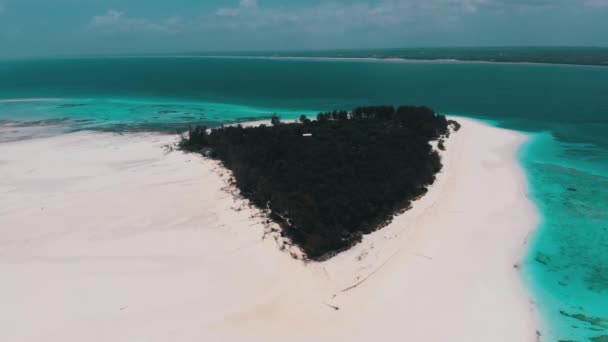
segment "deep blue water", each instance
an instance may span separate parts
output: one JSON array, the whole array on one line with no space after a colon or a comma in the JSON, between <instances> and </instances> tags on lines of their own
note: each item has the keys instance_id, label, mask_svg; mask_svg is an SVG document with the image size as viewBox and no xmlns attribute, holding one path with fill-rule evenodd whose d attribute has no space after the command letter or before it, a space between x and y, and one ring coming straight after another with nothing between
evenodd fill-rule
<instances>
[{"instance_id":1,"label":"deep blue water","mask_svg":"<svg viewBox=\"0 0 608 342\"><path fill-rule=\"evenodd\" d=\"M113 58L101 59L28 60L0 62L0 129L0 133L22 126L58 127L62 130L94 129L122 131L127 130L180 130L190 123L218 125L222 122L267 117L274 111L295 119L299 114L369 104L407 104L428 105L440 112L490 120L498 125L530 133L534 138L520 152L520 159L529 177L532 197L543 216L543 221L536 234L523 269L526 281L546 323L542 332L544 341L572 340L587 341L608 334L608 176L608 68L549 65L366 62L361 61L190 58ZM2 99L34 99L45 100L20 102L1 102Z\"/></svg>"}]
</instances>

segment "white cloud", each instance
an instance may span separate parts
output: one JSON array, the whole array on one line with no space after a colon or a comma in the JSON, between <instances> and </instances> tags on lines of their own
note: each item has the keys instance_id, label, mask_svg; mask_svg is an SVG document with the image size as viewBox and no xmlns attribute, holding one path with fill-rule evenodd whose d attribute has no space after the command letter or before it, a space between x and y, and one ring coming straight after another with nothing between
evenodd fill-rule
<instances>
[{"instance_id":1,"label":"white cloud","mask_svg":"<svg viewBox=\"0 0 608 342\"><path fill-rule=\"evenodd\" d=\"M257 6L257 0L241 0L239 6L242 8L256 8Z\"/></svg>"},{"instance_id":2,"label":"white cloud","mask_svg":"<svg viewBox=\"0 0 608 342\"><path fill-rule=\"evenodd\" d=\"M219 8L216 12L217 15L220 16L238 16L240 13L240 9L238 8Z\"/></svg>"},{"instance_id":3,"label":"white cloud","mask_svg":"<svg viewBox=\"0 0 608 342\"><path fill-rule=\"evenodd\" d=\"M273 26L280 27L282 31L289 30L300 30L306 32L314 31L325 32L342 32L353 29L371 26L379 26L383 27L406 22L415 22L419 19L428 20L439 17L441 13L434 4L438 2L452 2L461 0L429 0L425 1L409 0L387 0L375 5L362 2L357 2L348 4L326 3L310 7L288 8L273 8L263 7L254 0L241 0L238 7L220 8L215 12L215 16L205 16L200 19L206 27L210 27L233 30L243 29L250 30ZM471 0L475 1L486 1L484 0Z\"/></svg>"},{"instance_id":4,"label":"white cloud","mask_svg":"<svg viewBox=\"0 0 608 342\"><path fill-rule=\"evenodd\" d=\"M297 22L309 26L317 24L324 24L326 29L333 29L348 26L376 25L383 26L419 22L429 24L437 21L446 22L445 18L456 19L464 15L474 14L483 9L498 11L522 11L538 8L545 8L559 0L383 0L377 3L364 0L355 1L347 3L329 2L309 7L300 7L296 8L282 7L272 8L263 6L262 1L250 0L241 0L237 7L223 7L216 10L215 15L224 19L204 17L206 21L217 25L230 27L243 26L251 27L257 20L262 25L268 25L274 22ZM585 0L589 1L608 1L608 0Z\"/></svg>"},{"instance_id":5,"label":"white cloud","mask_svg":"<svg viewBox=\"0 0 608 342\"><path fill-rule=\"evenodd\" d=\"M93 27L101 27L115 24L121 20L124 16L125 13L110 9L104 15L94 16L91 21L90 26Z\"/></svg>"},{"instance_id":6,"label":"white cloud","mask_svg":"<svg viewBox=\"0 0 608 342\"><path fill-rule=\"evenodd\" d=\"M89 27L91 30L107 32L119 32L123 33L130 32L174 33L177 33L183 29L183 20L179 17L169 17L161 20L155 21L149 19L129 17L123 12L111 9L102 15L94 16L89 23Z\"/></svg>"},{"instance_id":7,"label":"white cloud","mask_svg":"<svg viewBox=\"0 0 608 342\"><path fill-rule=\"evenodd\" d=\"M93 17L89 24L89 28L96 31L125 33L130 32L171 33L185 32L208 33L230 33L247 36L257 39L263 39L265 32L285 35L296 34L313 39L327 35L339 36L350 32L373 34L376 29L390 32L408 34L416 30L441 31L459 21L463 16L474 15L481 11L505 12L510 11L528 11L532 9L545 9L562 0L383 0L373 3L367 0L356 0L352 2L329 2L303 7L265 7L262 0L241 0L235 7L221 7L210 13L184 19L177 17L154 19L132 17L121 11L110 9L104 14ZM608 0L583 0L591 6L602 7Z\"/></svg>"},{"instance_id":8,"label":"white cloud","mask_svg":"<svg viewBox=\"0 0 608 342\"><path fill-rule=\"evenodd\" d=\"M487 4L491 2L490 0L456 0L454 1L461 4L463 10L468 13L473 13L477 12L480 7Z\"/></svg>"},{"instance_id":9,"label":"white cloud","mask_svg":"<svg viewBox=\"0 0 608 342\"><path fill-rule=\"evenodd\" d=\"M608 0L585 0L584 3L585 6L591 8L608 8Z\"/></svg>"},{"instance_id":10,"label":"white cloud","mask_svg":"<svg viewBox=\"0 0 608 342\"><path fill-rule=\"evenodd\" d=\"M199 32L230 33L239 41L243 41L247 38L265 43L267 36L283 37L286 44L298 39L306 39L314 46L316 41L338 40L347 36L360 36L362 41L384 41L391 39L399 44L411 37L429 34L439 35L449 33L453 27L470 16L476 16L488 12L496 14L522 14L540 11L549 11L561 2L570 0L382 0L373 2L368 0L353 0L349 2L338 2L330 1L308 6L265 6L264 0L241 0L237 6L219 8L212 14L199 17L198 22L193 21L192 25ZM608 0L587 0L591 1L608 1Z\"/></svg>"},{"instance_id":11,"label":"white cloud","mask_svg":"<svg viewBox=\"0 0 608 342\"><path fill-rule=\"evenodd\" d=\"M480 10L484 9L502 13L507 12L524 12L538 10L545 10L557 5L566 0L447 0L450 2L459 6L465 13L476 13ZM608 1L608 0L590 0L593 1Z\"/></svg>"},{"instance_id":12,"label":"white cloud","mask_svg":"<svg viewBox=\"0 0 608 342\"><path fill-rule=\"evenodd\" d=\"M238 7L230 7L220 8L216 11L216 15L230 17L239 16L241 13L257 9L257 0L241 0Z\"/></svg>"}]
</instances>

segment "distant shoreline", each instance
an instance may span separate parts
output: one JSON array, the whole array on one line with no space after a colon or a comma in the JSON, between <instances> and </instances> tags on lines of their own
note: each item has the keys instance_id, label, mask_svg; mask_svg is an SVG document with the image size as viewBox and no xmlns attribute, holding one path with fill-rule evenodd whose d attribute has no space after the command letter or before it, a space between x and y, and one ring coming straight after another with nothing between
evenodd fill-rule
<instances>
[{"instance_id":1,"label":"distant shoreline","mask_svg":"<svg viewBox=\"0 0 608 342\"><path fill-rule=\"evenodd\" d=\"M76 60L81 59L85 60L106 59L161 59L165 58L186 59L248 59L252 60L317 61L330 61L390 63L419 64L433 64L456 65L465 64L478 65L480 64L495 65L552 66L579 67L598 68L608 68L608 61L601 63L592 63L588 64L582 63L548 62L514 61L496 61L473 59L463 59L441 58L434 59L389 57L335 57L313 56L270 56L242 55L226 55L220 54L218 55L119 55L97 56L77 56L25 58L22 60ZM0 63L13 60L4 60L0 59Z\"/></svg>"},{"instance_id":2,"label":"distant shoreline","mask_svg":"<svg viewBox=\"0 0 608 342\"><path fill-rule=\"evenodd\" d=\"M153 59L172 58L195 59L237 59L278 60L311 61L336 61L359 62L393 63L416 64L479 64L520 65L541 66L545 65L552 66L585 67L600 68L604 68L608 67L608 61L604 64L587 64L563 63L516 61L497 61L475 60L447 59L429 59L399 58L389 57L385 58L379 57L331 57L275 56L233 55L160 55L156 56L136 55L127 55L125 56L110 56L88 57L71 57L65 59L101 59L106 58L115 59L142 58Z\"/></svg>"}]
</instances>

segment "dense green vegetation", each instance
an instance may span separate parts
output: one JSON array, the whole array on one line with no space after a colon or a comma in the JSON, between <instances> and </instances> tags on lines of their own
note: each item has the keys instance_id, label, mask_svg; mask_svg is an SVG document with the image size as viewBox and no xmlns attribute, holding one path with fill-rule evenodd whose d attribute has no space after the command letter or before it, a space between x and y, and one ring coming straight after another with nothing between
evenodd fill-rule
<instances>
[{"instance_id":1,"label":"dense green vegetation","mask_svg":"<svg viewBox=\"0 0 608 342\"><path fill-rule=\"evenodd\" d=\"M350 112L338 111L319 113L315 121L302 116L299 123L282 123L277 116L273 116L271 126L246 127L230 126L210 130L201 126L192 129L179 145L187 151L203 152L222 161L233 173L236 185L243 195L259 207L271 211L270 217L281 225L283 235L301 248L311 260L322 258L345 249L360 241L362 234L371 232L389 222L395 213L408 208L411 201L424 194L428 185L434 182L436 174L442 167L438 153L428 144L449 134L449 126L458 127L456 123L436 114L430 108L405 106L396 109L390 105L358 108Z\"/></svg>"}]
</instances>

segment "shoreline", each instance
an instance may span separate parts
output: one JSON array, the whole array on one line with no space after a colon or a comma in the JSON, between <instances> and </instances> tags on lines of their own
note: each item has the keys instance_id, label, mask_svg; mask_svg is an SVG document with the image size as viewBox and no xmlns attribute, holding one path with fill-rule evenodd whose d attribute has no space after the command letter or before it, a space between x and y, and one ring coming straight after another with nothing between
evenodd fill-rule
<instances>
[{"instance_id":1,"label":"shoreline","mask_svg":"<svg viewBox=\"0 0 608 342\"><path fill-rule=\"evenodd\" d=\"M461 64L480 64L515 65L548 66L579 67L604 68L608 67L608 64L585 64L563 63L535 62L521 61L522 62L504 61L470 60L456 59L421 59L393 57L316 57L310 56L306 57L296 56L249 56L245 55L241 56L233 55L182 55L152 56L129 55L125 56L105 56L104 58L122 59L133 58L158 59L163 58L196 59L248 59L271 60L290 60L313 61L335 61L358 62L395 63L428 64L450 64L454 65ZM77 59L81 58L88 59L94 59L99 57L75 57L67 59Z\"/></svg>"},{"instance_id":2,"label":"shoreline","mask_svg":"<svg viewBox=\"0 0 608 342\"><path fill-rule=\"evenodd\" d=\"M442 157L444 168L427 194L385 228L365 236L362 243L321 263L302 263L280 250L256 209L248 207L245 201L232 197L225 182L229 174L216 162L180 152L165 153L161 147L175 141L175 136L152 134L122 134L85 132L0 144L2 164L7 170L0 191L8 195L0 216L0 231L1 270L9 280L0 286L0 298L6 305L0 313L9 323L3 339L14 341L48 340L81 341L145 339L150 341L193 340L345 339L366 341L370 339L436 341L536 341L539 321L517 265L526 255L527 240L538 222L538 214L528 195L526 176L516 156L527 136L457 116L463 128L446 142L447 150ZM45 282L43 290L35 285Z\"/></svg>"},{"instance_id":3,"label":"shoreline","mask_svg":"<svg viewBox=\"0 0 608 342\"><path fill-rule=\"evenodd\" d=\"M591 64L552 62L509 61L496 61L472 59L464 59L442 58L433 59L413 58L391 57L339 57L307 56L286 56L226 55L218 54L220 55L121 55L87 56L75 56L49 57L46 59L55 60L73 60L82 59L86 60L101 59L131 59L135 58L144 59L164 59L168 58L185 59L249 59L272 60L289 60L330 61L396 63L427 64L486 64L509 65L551 66L574 67L604 68L608 67L608 61L602 64ZM37 60L41 58L27 58L24 60ZM9 59L7 61L13 61Z\"/></svg>"}]
</instances>

